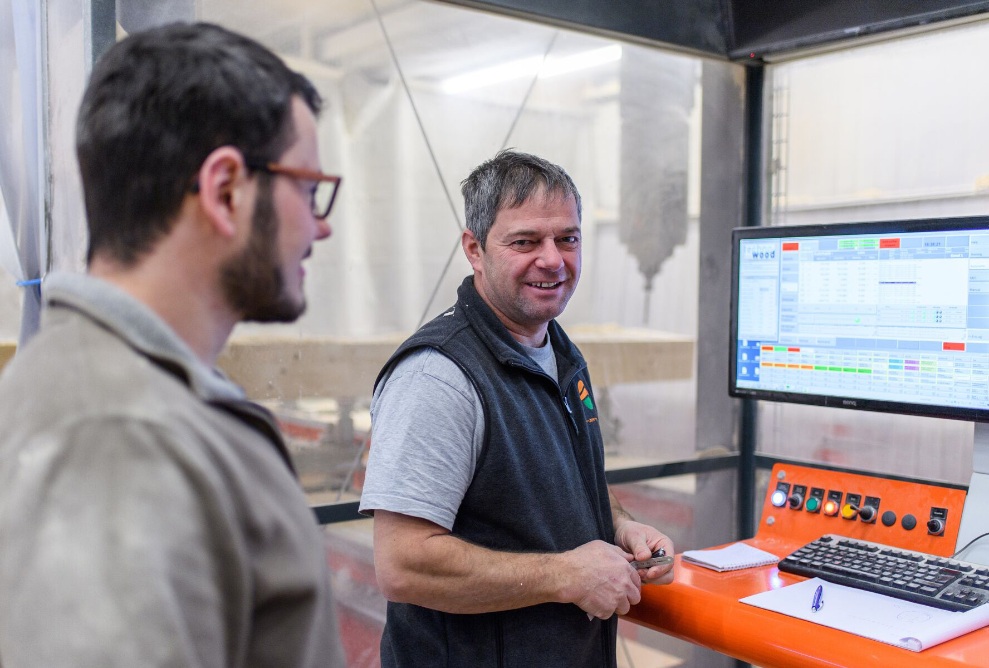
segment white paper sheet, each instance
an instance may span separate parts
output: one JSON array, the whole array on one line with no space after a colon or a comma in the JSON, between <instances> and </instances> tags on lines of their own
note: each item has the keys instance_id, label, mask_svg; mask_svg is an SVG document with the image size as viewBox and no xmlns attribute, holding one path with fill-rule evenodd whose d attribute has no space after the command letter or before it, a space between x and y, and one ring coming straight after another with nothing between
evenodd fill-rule
<instances>
[{"instance_id":1,"label":"white paper sheet","mask_svg":"<svg viewBox=\"0 0 989 668\"><path fill-rule=\"evenodd\" d=\"M816 577L805 581L743 598L741 602L918 652L974 630L989 625L989 603L965 612L952 612L827 582ZM818 612L811 611L811 603L818 585L823 586L823 605Z\"/></svg>"}]
</instances>

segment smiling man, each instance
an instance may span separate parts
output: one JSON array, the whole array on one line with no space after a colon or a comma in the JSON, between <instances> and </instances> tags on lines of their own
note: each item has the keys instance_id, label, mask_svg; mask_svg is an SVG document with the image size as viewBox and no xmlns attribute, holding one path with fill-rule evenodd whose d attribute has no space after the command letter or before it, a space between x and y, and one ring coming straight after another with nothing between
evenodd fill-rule
<instances>
[{"instance_id":1,"label":"smiling man","mask_svg":"<svg viewBox=\"0 0 989 668\"><path fill-rule=\"evenodd\" d=\"M89 232L86 274L54 274L44 281L45 308L40 331L6 368L0 384L0 662L6 668L199 666L205 668L341 668L344 664L331 593L324 538L307 503L273 418L213 367L233 327L242 320L292 321L304 311L303 264L315 242L331 235L327 219L339 178L319 173L316 119L322 101L310 83L260 44L212 24L175 24L137 33L114 45L95 67L80 108L76 137Z\"/></svg>"},{"instance_id":2,"label":"smiling man","mask_svg":"<svg viewBox=\"0 0 989 668\"><path fill-rule=\"evenodd\" d=\"M373 515L376 580L389 602L381 649L382 667L509 667L558 666L594 668L616 666L617 617L639 601L641 582L668 583L674 578L670 564L637 569L630 562L647 559L660 548L672 555L673 543L656 529L632 520L609 491L605 479L603 445L586 362L555 319L563 312L579 281L581 268L581 200L576 188L564 169L530 154L505 150L476 169L463 183L467 228L460 241L474 272L461 283L456 304L420 329L396 351L377 380L372 406L373 440L360 510Z\"/></svg>"}]
</instances>

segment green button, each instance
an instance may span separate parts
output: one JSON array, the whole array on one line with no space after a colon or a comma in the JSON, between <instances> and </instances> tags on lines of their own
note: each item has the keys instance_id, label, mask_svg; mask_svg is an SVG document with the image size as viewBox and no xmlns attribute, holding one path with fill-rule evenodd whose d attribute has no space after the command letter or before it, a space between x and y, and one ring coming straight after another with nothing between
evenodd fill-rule
<instances>
[{"instance_id":1,"label":"green button","mask_svg":"<svg viewBox=\"0 0 989 668\"><path fill-rule=\"evenodd\" d=\"M813 498L808 499L806 503L806 507L809 512L815 512L819 509L820 505L820 501L816 498L812 497Z\"/></svg>"}]
</instances>

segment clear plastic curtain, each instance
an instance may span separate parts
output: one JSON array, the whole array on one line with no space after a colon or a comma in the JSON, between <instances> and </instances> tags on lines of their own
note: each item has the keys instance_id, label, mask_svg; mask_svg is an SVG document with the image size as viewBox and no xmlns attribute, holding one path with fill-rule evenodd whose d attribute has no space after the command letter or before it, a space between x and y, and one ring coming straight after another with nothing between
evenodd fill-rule
<instances>
[{"instance_id":1,"label":"clear plastic curtain","mask_svg":"<svg viewBox=\"0 0 989 668\"><path fill-rule=\"evenodd\" d=\"M0 263L23 286L24 294L20 339L22 345L37 330L41 294L39 281L42 277L46 256L44 239L42 173L44 108L42 102L43 81L41 76L43 57L42 21L43 3L19 0L0 0Z\"/></svg>"}]
</instances>

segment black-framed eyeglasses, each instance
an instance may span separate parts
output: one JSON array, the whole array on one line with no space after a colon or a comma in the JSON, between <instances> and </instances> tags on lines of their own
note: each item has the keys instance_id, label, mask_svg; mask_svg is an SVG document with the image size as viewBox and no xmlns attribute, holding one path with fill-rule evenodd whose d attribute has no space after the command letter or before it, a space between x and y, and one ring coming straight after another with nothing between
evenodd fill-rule
<instances>
[{"instance_id":1,"label":"black-framed eyeglasses","mask_svg":"<svg viewBox=\"0 0 989 668\"><path fill-rule=\"evenodd\" d=\"M265 163L259 162L248 162L247 167L252 170L278 175L286 176L297 180L310 181L314 184L311 193L311 209L314 216L319 219L327 218L333 206L342 178L341 176L331 175L316 171L282 165L274 162Z\"/></svg>"}]
</instances>

